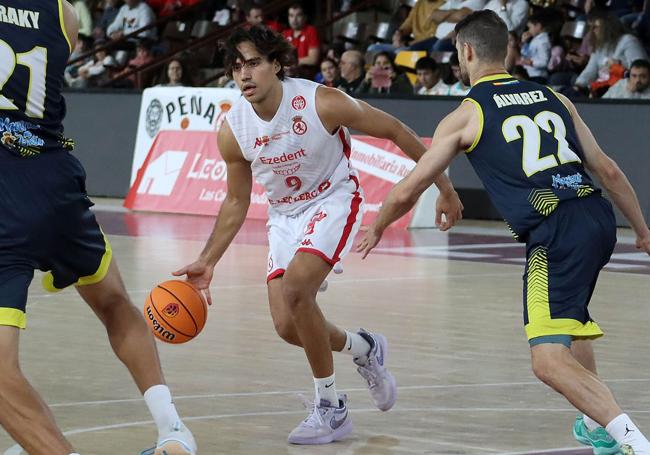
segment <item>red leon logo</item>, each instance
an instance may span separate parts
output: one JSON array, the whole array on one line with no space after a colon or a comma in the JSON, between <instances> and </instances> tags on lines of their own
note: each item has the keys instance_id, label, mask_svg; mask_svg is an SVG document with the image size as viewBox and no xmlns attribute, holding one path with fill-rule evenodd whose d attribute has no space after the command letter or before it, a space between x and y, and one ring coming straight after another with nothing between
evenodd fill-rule
<instances>
[{"instance_id":1,"label":"red leon logo","mask_svg":"<svg viewBox=\"0 0 650 455\"><path fill-rule=\"evenodd\" d=\"M176 303L168 303L170 304L166 305L164 309L162 310L163 314L171 318L176 317L179 313L179 305Z\"/></svg>"},{"instance_id":2,"label":"red leon logo","mask_svg":"<svg viewBox=\"0 0 650 455\"><path fill-rule=\"evenodd\" d=\"M310 235L314 233L316 223L322 220L327 217L326 213L322 211L320 211L312 217L306 228L305 233L305 235Z\"/></svg>"},{"instance_id":3,"label":"red leon logo","mask_svg":"<svg viewBox=\"0 0 650 455\"><path fill-rule=\"evenodd\" d=\"M304 135L307 131L307 125L302 119L302 117L298 116L297 116L292 119L293 121L293 132L298 135Z\"/></svg>"},{"instance_id":4,"label":"red leon logo","mask_svg":"<svg viewBox=\"0 0 650 455\"><path fill-rule=\"evenodd\" d=\"M306 239L301 242L301 246L313 246L313 244L311 240L310 239Z\"/></svg>"},{"instance_id":5,"label":"red leon logo","mask_svg":"<svg viewBox=\"0 0 650 455\"><path fill-rule=\"evenodd\" d=\"M303 110L306 106L306 101L304 97L299 95L295 96L292 100L292 106L294 110Z\"/></svg>"}]
</instances>

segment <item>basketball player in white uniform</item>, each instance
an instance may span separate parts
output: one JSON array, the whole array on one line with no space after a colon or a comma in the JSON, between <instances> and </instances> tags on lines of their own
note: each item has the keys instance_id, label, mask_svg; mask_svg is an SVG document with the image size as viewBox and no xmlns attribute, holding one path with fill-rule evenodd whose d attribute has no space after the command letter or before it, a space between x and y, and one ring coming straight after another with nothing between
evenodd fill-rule
<instances>
[{"instance_id":1,"label":"basketball player in white uniform","mask_svg":"<svg viewBox=\"0 0 650 455\"><path fill-rule=\"evenodd\" d=\"M363 330L353 333L342 330L325 320L315 300L318 289L332 269L350 249L361 222L364 198L356 173L349 165L350 141L346 126L376 137L391 139L411 158L417 161L426 149L415 134L398 120L335 89L327 88L306 80L284 78L283 68L291 64L294 50L280 35L265 28L253 27L249 30L236 30L225 45L225 64L244 95L233 107L218 134L218 145L228 170L228 192L210 237L198 260L174 274L180 276L184 275L210 298L209 287L215 266L244 222L249 207L253 175L265 188L269 203L269 250L267 283L270 308L276 331L287 342L304 348L313 373L316 396L311 414L290 433L288 442L298 444L324 444L343 438L352 428L346 405L347 397L336 392L332 350L351 354L359 372L367 380L371 396L380 410L387 411L393 406L396 396L395 378L385 369L387 342L384 336ZM437 220L446 219L440 226L445 231L461 218L462 205L449 180L443 175L435 182L441 193L438 203Z\"/></svg>"}]
</instances>

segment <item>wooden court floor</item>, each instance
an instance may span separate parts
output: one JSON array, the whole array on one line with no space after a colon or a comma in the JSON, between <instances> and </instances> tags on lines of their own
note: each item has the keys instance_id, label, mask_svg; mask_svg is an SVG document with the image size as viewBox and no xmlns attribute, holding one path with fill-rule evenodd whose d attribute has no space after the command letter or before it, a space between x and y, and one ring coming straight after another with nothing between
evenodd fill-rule
<instances>
[{"instance_id":1,"label":"wooden court floor","mask_svg":"<svg viewBox=\"0 0 650 455\"><path fill-rule=\"evenodd\" d=\"M204 333L188 344L176 346L159 344L164 369L179 411L198 439L200 455L235 454L295 455L486 454L540 453L557 449L580 454L570 432L575 412L565 400L535 380L529 368L529 352L521 324L522 247L511 241L499 223L480 228L464 222L453 234L424 231L391 233L378 250L363 262L356 253L345 258L343 275L331 276L329 289L318 297L327 318L349 330L362 327L385 334L389 340L388 364L397 378L400 392L395 408L385 414L374 409L363 383L348 356L335 355L338 388L348 394L355 431L346 440L323 447L299 447L286 444L287 434L306 414L298 394L311 398L313 383L303 352L282 342L275 334L267 306L265 282L266 251L263 223L248 223L217 268L213 288L214 303ZM136 455L155 440L155 430L144 403L128 374L112 354L102 327L72 289L50 296L41 289L37 275L32 286L28 309L28 328L21 337L22 368L53 409L59 424L82 455ZM610 267L602 274L590 309L608 336L596 343L600 372L639 427L650 434L650 358L649 261L623 238ZM204 217L123 213L99 209L98 216L109 236L131 297L139 307L153 284L170 278L170 272L196 258L214 220ZM16 455L24 452L0 429L0 454Z\"/></svg>"}]
</instances>

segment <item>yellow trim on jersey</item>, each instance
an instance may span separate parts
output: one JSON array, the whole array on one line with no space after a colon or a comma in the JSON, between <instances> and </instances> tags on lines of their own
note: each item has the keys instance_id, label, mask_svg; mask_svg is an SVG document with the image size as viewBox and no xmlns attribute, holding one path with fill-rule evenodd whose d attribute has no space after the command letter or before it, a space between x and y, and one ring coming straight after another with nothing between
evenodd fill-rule
<instances>
[{"instance_id":1,"label":"yellow trim on jersey","mask_svg":"<svg viewBox=\"0 0 650 455\"><path fill-rule=\"evenodd\" d=\"M604 334L598 325L592 321L585 323L572 319L565 318L551 319L548 284L548 270L547 249L541 246L534 249L530 254L528 260L527 293L527 300L526 304L529 323L525 327L526 333L529 340L540 336L559 335L569 335L580 338L598 338Z\"/></svg>"},{"instance_id":2,"label":"yellow trim on jersey","mask_svg":"<svg viewBox=\"0 0 650 455\"><path fill-rule=\"evenodd\" d=\"M103 280L108 272L109 267L112 259L112 248L107 238L104 233L105 250L97 270L94 274L79 278L75 284L73 285L78 286L90 285L95 284ZM42 281L42 285L47 292L58 292L62 290L54 285L54 277L52 272L48 272L43 275Z\"/></svg>"},{"instance_id":3,"label":"yellow trim on jersey","mask_svg":"<svg viewBox=\"0 0 650 455\"><path fill-rule=\"evenodd\" d=\"M60 25L61 29L69 48L70 53L73 51L70 38L69 38L65 25L63 7L63 1L65 0L58 0L58 6Z\"/></svg>"},{"instance_id":4,"label":"yellow trim on jersey","mask_svg":"<svg viewBox=\"0 0 650 455\"><path fill-rule=\"evenodd\" d=\"M480 83L485 82L492 81L509 78L513 78L510 74L506 73L498 73L500 74L496 74L485 76L476 81L471 87L475 86Z\"/></svg>"},{"instance_id":5,"label":"yellow trim on jersey","mask_svg":"<svg viewBox=\"0 0 650 455\"><path fill-rule=\"evenodd\" d=\"M479 116L479 129L474 140L472 144L465 152L470 153L478 144L482 135L484 127L484 115L481 107L479 103L475 100L471 98L464 98L462 102L470 102L474 104L478 112Z\"/></svg>"},{"instance_id":6,"label":"yellow trim on jersey","mask_svg":"<svg viewBox=\"0 0 650 455\"><path fill-rule=\"evenodd\" d=\"M568 105L565 102L558 94L558 93L549 86L546 86L551 92L561 103L566 109L570 116L572 117L571 112Z\"/></svg>"},{"instance_id":7,"label":"yellow trim on jersey","mask_svg":"<svg viewBox=\"0 0 650 455\"><path fill-rule=\"evenodd\" d=\"M26 315L23 311L13 308L0 308L0 325L18 327L16 328L24 329L26 326Z\"/></svg>"}]
</instances>

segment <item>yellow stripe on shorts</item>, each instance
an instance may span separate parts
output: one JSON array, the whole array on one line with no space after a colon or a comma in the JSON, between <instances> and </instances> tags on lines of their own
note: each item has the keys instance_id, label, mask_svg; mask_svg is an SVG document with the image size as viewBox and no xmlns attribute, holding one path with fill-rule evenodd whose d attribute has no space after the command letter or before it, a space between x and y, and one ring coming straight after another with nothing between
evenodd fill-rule
<instances>
[{"instance_id":1,"label":"yellow stripe on shorts","mask_svg":"<svg viewBox=\"0 0 650 455\"><path fill-rule=\"evenodd\" d=\"M0 325L18 327L16 328L24 329L26 326L26 315L23 311L13 308L0 308Z\"/></svg>"}]
</instances>

